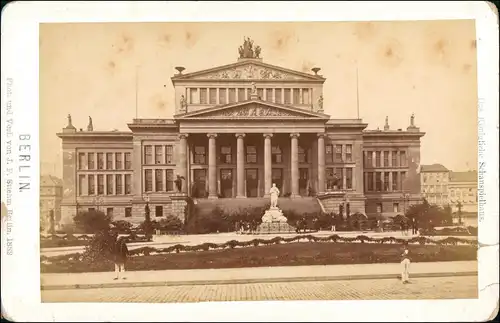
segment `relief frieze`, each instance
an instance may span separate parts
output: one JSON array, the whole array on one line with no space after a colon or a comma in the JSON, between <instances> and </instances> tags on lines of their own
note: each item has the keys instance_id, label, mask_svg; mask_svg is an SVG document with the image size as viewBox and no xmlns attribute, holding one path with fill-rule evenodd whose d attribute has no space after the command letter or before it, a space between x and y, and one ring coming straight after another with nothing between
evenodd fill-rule
<instances>
[{"instance_id":1,"label":"relief frieze","mask_svg":"<svg viewBox=\"0 0 500 323\"><path fill-rule=\"evenodd\" d=\"M211 114L207 115L207 117L286 117L295 116L299 117L297 114L293 114L288 111L283 110L272 107L262 106L254 106L252 107L239 107L215 112Z\"/></svg>"},{"instance_id":2,"label":"relief frieze","mask_svg":"<svg viewBox=\"0 0 500 323\"><path fill-rule=\"evenodd\" d=\"M258 66L252 64L246 65L248 66L234 68L227 70L209 73L196 77L196 79L258 79L293 80L298 80L303 78L291 74Z\"/></svg>"}]
</instances>

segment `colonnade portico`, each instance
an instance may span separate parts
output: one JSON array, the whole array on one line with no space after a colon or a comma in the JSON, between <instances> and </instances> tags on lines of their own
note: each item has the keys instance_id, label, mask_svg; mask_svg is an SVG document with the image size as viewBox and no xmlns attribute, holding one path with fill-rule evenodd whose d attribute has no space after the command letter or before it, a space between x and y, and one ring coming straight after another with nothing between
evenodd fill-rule
<instances>
[{"instance_id":1,"label":"colonnade portico","mask_svg":"<svg viewBox=\"0 0 500 323\"><path fill-rule=\"evenodd\" d=\"M234 196L237 198L247 198L247 190L245 185L246 177L246 148L245 143L249 134L252 135L251 138L255 138L256 132L250 133L235 133L233 138L236 142L236 159L235 168L236 178ZM230 134L207 133L206 137L208 141L208 162L205 166L207 170L208 194L208 199L215 199L219 198L218 171L217 154L217 142L221 134L227 141ZM296 198L301 197L299 186L299 143L300 133L290 133L286 136L289 138L289 163L286 164L289 170L290 180L288 184L289 193L291 198ZM279 135L283 143L285 133L263 133L261 138L263 138L263 159L260 164L264 171L263 181L264 197L268 197L271 188L273 184L273 137ZM190 168L188 154L188 138L190 138L188 134L179 134L179 175L184 178L186 184L182 186L182 193L188 193L188 186L191 185L188 174ZM317 153L317 178L313 181L317 183L317 192L321 193L325 191L325 148L324 133L318 133L316 137L318 146ZM281 192L282 195L287 192Z\"/></svg>"}]
</instances>

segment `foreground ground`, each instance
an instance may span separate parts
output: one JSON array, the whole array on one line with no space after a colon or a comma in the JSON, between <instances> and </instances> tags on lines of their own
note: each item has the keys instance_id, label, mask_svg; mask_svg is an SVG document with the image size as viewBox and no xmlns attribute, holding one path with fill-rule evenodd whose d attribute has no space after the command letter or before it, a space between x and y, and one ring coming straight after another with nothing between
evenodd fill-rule
<instances>
[{"instance_id":1,"label":"foreground ground","mask_svg":"<svg viewBox=\"0 0 500 323\"><path fill-rule=\"evenodd\" d=\"M42 302L131 302L154 303L177 302L224 301L301 300L383 300L406 299L455 299L478 298L477 276L457 277L415 278L408 284L404 285L396 279L296 282L211 285L131 287L59 290L41 290Z\"/></svg>"}]
</instances>

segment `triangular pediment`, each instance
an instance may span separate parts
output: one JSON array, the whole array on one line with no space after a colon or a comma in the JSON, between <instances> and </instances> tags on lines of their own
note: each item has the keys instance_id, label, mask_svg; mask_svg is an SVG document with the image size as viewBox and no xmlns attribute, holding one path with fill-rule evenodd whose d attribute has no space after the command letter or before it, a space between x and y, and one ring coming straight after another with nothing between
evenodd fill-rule
<instances>
[{"instance_id":1,"label":"triangular pediment","mask_svg":"<svg viewBox=\"0 0 500 323\"><path fill-rule=\"evenodd\" d=\"M304 120L327 120L331 117L325 114L305 110L284 105L258 100L251 100L247 101L241 102L221 106L217 106L187 113L175 116L176 119L188 120L193 119L255 119L259 120L266 119L281 119Z\"/></svg>"},{"instance_id":2,"label":"triangular pediment","mask_svg":"<svg viewBox=\"0 0 500 323\"><path fill-rule=\"evenodd\" d=\"M250 59L252 60L245 60L232 64L217 67L192 73L176 75L172 79L173 81L180 80L253 80L300 81L324 81L325 79L319 75L314 75L288 69L265 63L259 60Z\"/></svg>"}]
</instances>

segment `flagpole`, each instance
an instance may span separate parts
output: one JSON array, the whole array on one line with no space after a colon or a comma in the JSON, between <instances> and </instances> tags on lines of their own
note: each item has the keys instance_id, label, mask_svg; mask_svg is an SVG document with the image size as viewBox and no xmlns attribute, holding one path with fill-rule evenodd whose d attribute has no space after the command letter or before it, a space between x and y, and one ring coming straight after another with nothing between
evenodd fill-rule
<instances>
[{"instance_id":1,"label":"flagpole","mask_svg":"<svg viewBox=\"0 0 500 323\"><path fill-rule=\"evenodd\" d=\"M357 116L358 120L360 118L359 109L359 84L358 69L358 65L356 60L356 96L357 112Z\"/></svg>"},{"instance_id":2,"label":"flagpole","mask_svg":"<svg viewBox=\"0 0 500 323\"><path fill-rule=\"evenodd\" d=\"M138 119L138 66L136 66L135 69L135 105L136 119Z\"/></svg>"}]
</instances>

